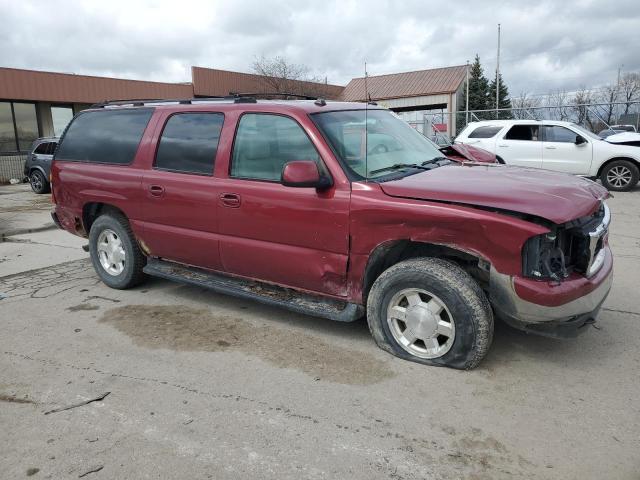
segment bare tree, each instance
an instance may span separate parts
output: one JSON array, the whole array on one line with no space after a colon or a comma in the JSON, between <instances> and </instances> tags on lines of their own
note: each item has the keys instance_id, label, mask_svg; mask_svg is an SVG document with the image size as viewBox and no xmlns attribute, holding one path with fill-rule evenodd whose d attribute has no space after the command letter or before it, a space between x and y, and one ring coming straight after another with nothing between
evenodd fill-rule
<instances>
[{"instance_id":1,"label":"bare tree","mask_svg":"<svg viewBox=\"0 0 640 480\"><path fill-rule=\"evenodd\" d=\"M307 66L290 62L287 58L279 56L268 58L263 55L255 59L252 65L254 72L262 77L264 83L265 89L269 93L291 93L303 95L325 96L327 91L326 84L326 80L311 76Z\"/></svg>"},{"instance_id":2,"label":"bare tree","mask_svg":"<svg viewBox=\"0 0 640 480\"><path fill-rule=\"evenodd\" d=\"M617 102L620 90L618 84L610 84L601 89L595 98L597 103L603 103L602 107L603 113L602 118L607 125L610 125L614 119L616 107L615 102Z\"/></svg>"},{"instance_id":3,"label":"bare tree","mask_svg":"<svg viewBox=\"0 0 640 480\"><path fill-rule=\"evenodd\" d=\"M640 73L631 72L624 74L620 82L620 93L621 101L625 103L625 107L624 114L628 114L631 106L632 102L640 100Z\"/></svg>"},{"instance_id":4,"label":"bare tree","mask_svg":"<svg viewBox=\"0 0 640 480\"><path fill-rule=\"evenodd\" d=\"M539 119L539 111L534 108L541 106L541 98L539 97L530 96L526 91L522 91L520 95L511 99L513 118L524 119Z\"/></svg>"},{"instance_id":5,"label":"bare tree","mask_svg":"<svg viewBox=\"0 0 640 480\"><path fill-rule=\"evenodd\" d=\"M577 123L584 126L587 126L593 130L594 128L588 105L592 103L593 97L593 92L585 87L583 86L574 94L573 101L573 107L577 117Z\"/></svg>"},{"instance_id":6,"label":"bare tree","mask_svg":"<svg viewBox=\"0 0 640 480\"><path fill-rule=\"evenodd\" d=\"M552 108L558 120L563 121L569 121L571 117L571 113L568 107L569 101L569 95L566 90L559 89L552 92L546 97L546 102L548 106Z\"/></svg>"}]
</instances>

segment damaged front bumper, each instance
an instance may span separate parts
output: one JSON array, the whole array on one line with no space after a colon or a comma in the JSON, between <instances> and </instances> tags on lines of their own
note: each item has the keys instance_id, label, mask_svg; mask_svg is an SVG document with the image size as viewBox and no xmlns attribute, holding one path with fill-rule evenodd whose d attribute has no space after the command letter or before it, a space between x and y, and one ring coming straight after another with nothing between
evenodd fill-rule
<instances>
[{"instance_id":1,"label":"damaged front bumper","mask_svg":"<svg viewBox=\"0 0 640 480\"><path fill-rule=\"evenodd\" d=\"M601 266L598 272L591 277L568 278L561 282L536 281L502 274L492 268L490 274L490 300L497 317L516 328L529 332L552 337L572 337L586 330L585 326L594 322L611 288L613 279L612 256L609 246L605 246Z\"/></svg>"}]
</instances>

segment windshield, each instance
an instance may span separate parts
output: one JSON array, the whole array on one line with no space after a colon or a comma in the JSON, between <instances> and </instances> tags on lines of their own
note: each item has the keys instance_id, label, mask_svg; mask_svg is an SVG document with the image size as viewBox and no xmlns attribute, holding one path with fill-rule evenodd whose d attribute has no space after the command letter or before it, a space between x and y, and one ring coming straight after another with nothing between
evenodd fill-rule
<instances>
[{"instance_id":1,"label":"windshield","mask_svg":"<svg viewBox=\"0 0 640 480\"><path fill-rule=\"evenodd\" d=\"M601 137L587 130L581 126L577 124L573 123L572 126L573 127L581 133L593 139L601 140Z\"/></svg>"},{"instance_id":2,"label":"windshield","mask_svg":"<svg viewBox=\"0 0 640 480\"><path fill-rule=\"evenodd\" d=\"M421 170L411 168L412 165L419 166L425 162L443 157L437 146L388 110L352 110L348 111L335 111L311 115L313 120L331 145L336 154L352 175L360 179L385 177L393 170L400 170L415 173Z\"/></svg>"}]
</instances>

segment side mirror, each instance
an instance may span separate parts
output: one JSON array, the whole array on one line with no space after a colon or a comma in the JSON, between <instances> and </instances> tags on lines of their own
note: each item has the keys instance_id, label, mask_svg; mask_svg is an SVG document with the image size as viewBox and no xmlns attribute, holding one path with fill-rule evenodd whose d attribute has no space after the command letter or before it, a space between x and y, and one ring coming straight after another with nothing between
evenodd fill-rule
<instances>
[{"instance_id":1,"label":"side mirror","mask_svg":"<svg viewBox=\"0 0 640 480\"><path fill-rule=\"evenodd\" d=\"M308 187L320 189L330 187L332 183L331 179L321 174L316 163L310 160L297 160L286 163L283 168L281 176L281 182L284 186L295 187Z\"/></svg>"},{"instance_id":2,"label":"side mirror","mask_svg":"<svg viewBox=\"0 0 640 480\"><path fill-rule=\"evenodd\" d=\"M580 135L576 135L575 143L576 145L580 145L586 143L586 139Z\"/></svg>"}]
</instances>

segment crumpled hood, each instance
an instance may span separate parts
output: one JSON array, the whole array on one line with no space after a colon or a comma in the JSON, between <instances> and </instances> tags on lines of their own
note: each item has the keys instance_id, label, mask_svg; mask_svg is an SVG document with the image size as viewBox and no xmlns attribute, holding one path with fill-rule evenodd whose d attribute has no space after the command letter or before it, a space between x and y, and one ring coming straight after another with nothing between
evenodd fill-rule
<instances>
[{"instance_id":1,"label":"crumpled hood","mask_svg":"<svg viewBox=\"0 0 640 480\"><path fill-rule=\"evenodd\" d=\"M496 155L493 153L483 149L465 144L453 144L439 149L446 155L451 158L456 159L456 157L460 157L465 160L473 161L483 163L496 163Z\"/></svg>"},{"instance_id":2,"label":"crumpled hood","mask_svg":"<svg viewBox=\"0 0 640 480\"><path fill-rule=\"evenodd\" d=\"M605 139L606 142L614 144L621 144L631 142L640 142L640 133L632 132L624 132L612 135L611 135Z\"/></svg>"},{"instance_id":3,"label":"crumpled hood","mask_svg":"<svg viewBox=\"0 0 640 480\"><path fill-rule=\"evenodd\" d=\"M453 202L512 211L537 216L559 224L592 214L598 207L601 201L610 195L605 188L589 180L579 177L545 170L499 165L464 164L460 166L449 165L380 184L383 191L389 196L427 200Z\"/></svg>"}]
</instances>

